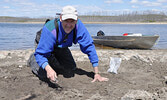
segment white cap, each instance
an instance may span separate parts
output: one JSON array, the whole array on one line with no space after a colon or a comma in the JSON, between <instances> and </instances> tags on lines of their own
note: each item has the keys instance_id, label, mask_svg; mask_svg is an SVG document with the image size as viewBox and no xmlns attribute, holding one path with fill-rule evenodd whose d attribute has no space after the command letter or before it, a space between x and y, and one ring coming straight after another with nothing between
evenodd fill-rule
<instances>
[{"instance_id":1,"label":"white cap","mask_svg":"<svg viewBox=\"0 0 167 100\"><path fill-rule=\"evenodd\" d=\"M62 20L71 19L77 20L78 15L77 11L74 7L70 6L65 6L62 10L62 14L61 12L62 16Z\"/></svg>"}]
</instances>

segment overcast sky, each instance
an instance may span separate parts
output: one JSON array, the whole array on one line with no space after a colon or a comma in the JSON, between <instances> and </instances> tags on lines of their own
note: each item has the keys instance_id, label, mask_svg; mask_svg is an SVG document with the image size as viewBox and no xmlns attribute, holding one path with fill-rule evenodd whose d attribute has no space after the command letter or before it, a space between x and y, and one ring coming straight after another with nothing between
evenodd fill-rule
<instances>
[{"instance_id":1,"label":"overcast sky","mask_svg":"<svg viewBox=\"0 0 167 100\"><path fill-rule=\"evenodd\" d=\"M65 5L70 5L75 7L80 15L85 14L91 14L97 12L101 12L101 14L111 14L113 11L113 14L118 13L124 12L141 11L151 10L152 11L166 11L167 7L167 0L0 0L0 16L11 16L20 17L24 16L29 17L40 17L49 16L54 17L57 12L61 12L62 7L67 6Z\"/></svg>"}]
</instances>

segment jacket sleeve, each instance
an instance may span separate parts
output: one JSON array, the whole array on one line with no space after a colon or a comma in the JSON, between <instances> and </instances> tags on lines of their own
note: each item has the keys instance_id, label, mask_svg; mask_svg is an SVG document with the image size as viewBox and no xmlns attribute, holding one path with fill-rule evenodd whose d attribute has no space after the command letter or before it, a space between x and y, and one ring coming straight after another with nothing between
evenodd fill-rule
<instances>
[{"instance_id":1,"label":"jacket sleeve","mask_svg":"<svg viewBox=\"0 0 167 100\"><path fill-rule=\"evenodd\" d=\"M36 50L35 51L35 55L34 53L36 60L36 61L40 67L42 67L44 70L45 66L41 66L44 64L47 65L45 64L49 62L48 61L47 58L52 54L50 53L54 50L54 46L56 43L56 39L53 35L46 27L45 25L42 30L41 37L38 45Z\"/></svg>"},{"instance_id":2,"label":"jacket sleeve","mask_svg":"<svg viewBox=\"0 0 167 100\"><path fill-rule=\"evenodd\" d=\"M86 54L88 55L89 59L92 64L93 67L97 67L98 65L98 58L95 47L93 43L93 40L86 28L80 20L78 20L77 34L76 37L78 43L79 43L81 51Z\"/></svg>"}]
</instances>

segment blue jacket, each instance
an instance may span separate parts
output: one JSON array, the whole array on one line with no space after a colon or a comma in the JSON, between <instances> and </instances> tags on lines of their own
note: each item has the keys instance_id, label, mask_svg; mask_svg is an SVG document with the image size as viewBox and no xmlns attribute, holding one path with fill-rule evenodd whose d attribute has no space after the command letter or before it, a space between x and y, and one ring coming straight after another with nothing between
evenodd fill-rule
<instances>
[{"instance_id":1,"label":"blue jacket","mask_svg":"<svg viewBox=\"0 0 167 100\"><path fill-rule=\"evenodd\" d=\"M76 39L73 41L73 33L74 29L70 34L69 32L68 38L66 42L63 42L64 38L67 33L65 33L64 28L63 30L62 24L59 20L58 23L59 29L58 38L58 47L62 48L67 47L73 46L72 45L73 42L76 43L74 44L79 43L81 51L86 54L87 54L93 67L99 66L98 65L98 58L93 41L89 33L82 22L78 19L76 26ZM56 39L56 30L54 22L56 21L52 20L48 22L44 25L42 31L39 43L34 55L35 55L36 60L39 66L43 68L44 69L48 63L47 57L48 58L50 56L52 51L54 51L54 46L57 45Z\"/></svg>"}]
</instances>

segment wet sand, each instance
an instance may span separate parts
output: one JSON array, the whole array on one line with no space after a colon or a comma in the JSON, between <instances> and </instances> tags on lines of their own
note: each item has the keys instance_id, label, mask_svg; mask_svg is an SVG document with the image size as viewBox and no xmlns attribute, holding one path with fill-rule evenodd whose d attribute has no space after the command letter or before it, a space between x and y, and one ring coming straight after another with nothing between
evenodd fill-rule
<instances>
[{"instance_id":1,"label":"wet sand","mask_svg":"<svg viewBox=\"0 0 167 100\"><path fill-rule=\"evenodd\" d=\"M0 96L0 100L122 100L167 100L167 49L161 50L134 50L112 49L98 49L97 53L99 57L99 66L100 74L105 77L109 78L109 82L99 82L91 83L93 75L93 69L87 56L78 50L72 50L72 53L79 69L75 76L70 78L67 78L62 75L58 75L59 84L54 86L40 80L32 73L30 67L27 66L27 61L33 50L20 50L0 51ZM118 74L108 73L107 71L109 67L110 57L117 57L122 58L122 62L118 70Z\"/></svg>"}]
</instances>

